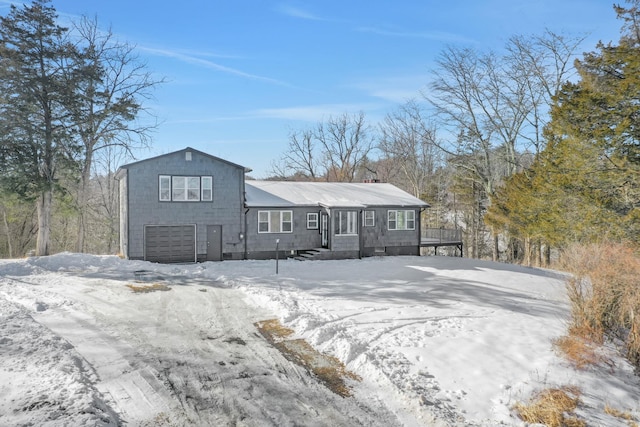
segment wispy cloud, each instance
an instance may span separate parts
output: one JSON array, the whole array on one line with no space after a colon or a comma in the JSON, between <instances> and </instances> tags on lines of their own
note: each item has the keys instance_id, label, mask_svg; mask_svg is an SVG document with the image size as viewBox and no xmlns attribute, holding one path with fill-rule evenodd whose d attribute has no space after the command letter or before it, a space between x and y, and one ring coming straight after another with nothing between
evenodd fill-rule
<instances>
[{"instance_id":1,"label":"wispy cloud","mask_svg":"<svg viewBox=\"0 0 640 427\"><path fill-rule=\"evenodd\" d=\"M252 80L261 81L280 86L293 87L290 84L279 80L246 72L219 64L208 59L204 59L194 55L185 53L181 51L157 48L138 46L139 50L152 55L161 56L171 58L190 64L199 66L221 72Z\"/></svg>"},{"instance_id":2,"label":"wispy cloud","mask_svg":"<svg viewBox=\"0 0 640 427\"><path fill-rule=\"evenodd\" d=\"M346 113L356 113L362 111L366 113L371 110L377 110L382 106L372 103L363 103L361 104L323 104L306 106L302 106L279 108L268 108L255 110L249 114L257 117L277 119L284 119L315 122L321 121L331 116L337 116Z\"/></svg>"},{"instance_id":3,"label":"wispy cloud","mask_svg":"<svg viewBox=\"0 0 640 427\"><path fill-rule=\"evenodd\" d=\"M399 73L390 76L362 78L349 86L365 92L369 96L382 99L396 104L405 102L411 99L421 97L421 90L429 81L431 76L427 74L407 74L403 75Z\"/></svg>"},{"instance_id":4,"label":"wispy cloud","mask_svg":"<svg viewBox=\"0 0 640 427\"><path fill-rule=\"evenodd\" d=\"M356 31L375 34L383 36L402 38L418 38L445 42L466 43L476 43L476 40L457 34L439 31L416 31L418 32L392 30L374 27L357 27Z\"/></svg>"},{"instance_id":5,"label":"wispy cloud","mask_svg":"<svg viewBox=\"0 0 640 427\"><path fill-rule=\"evenodd\" d=\"M278 11L288 16L301 19L317 21L328 21L328 19L318 16L306 10L296 7L288 5L280 4L277 8Z\"/></svg>"}]
</instances>

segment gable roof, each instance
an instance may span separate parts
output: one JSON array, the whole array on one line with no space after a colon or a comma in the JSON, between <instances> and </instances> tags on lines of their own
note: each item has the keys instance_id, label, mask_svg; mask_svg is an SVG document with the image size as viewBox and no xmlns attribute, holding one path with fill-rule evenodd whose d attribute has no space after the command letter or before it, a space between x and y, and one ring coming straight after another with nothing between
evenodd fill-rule
<instances>
[{"instance_id":1,"label":"gable roof","mask_svg":"<svg viewBox=\"0 0 640 427\"><path fill-rule=\"evenodd\" d=\"M381 183L354 183L310 182L268 181L249 180L245 182L246 200L247 207L284 207L307 206L344 207L398 206L403 207L429 207L428 204L391 184Z\"/></svg>"},{"instance_id":2,"label":"gable roof","mask_svg":"<svg viewBox=\"0 0 640 427\"><path fill-rule=\"evenodd\" d=\"M146 162L156 160L163 157L170 156L189 151L192 152L197 153L202 156L221 162L240 169L244 170L245 173L251 172L251 169L231 162L226 160L189 147L184 148L184 149L148 158L133 162L127 164L121 165L116 173L116 180L122 174L122 170L127 169L133 166Z\"/></svg>"}]
</instances>

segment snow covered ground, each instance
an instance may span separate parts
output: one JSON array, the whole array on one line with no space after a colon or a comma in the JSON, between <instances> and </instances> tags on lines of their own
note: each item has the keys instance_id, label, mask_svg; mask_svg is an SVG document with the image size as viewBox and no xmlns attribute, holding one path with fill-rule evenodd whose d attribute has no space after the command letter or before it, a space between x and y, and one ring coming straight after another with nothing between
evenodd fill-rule
<instances>
[{"instance_id":1,"label":"snow covered ground","mask_svg":"<svg viewBox=\"0 0 640 427\"><path fill-rule=\"evenodd\" d=\"M565 333L568 310L562 275L553 272L452 257L392 257L337 261L282 261L276 276L274 261L235 261L186 265L159 265L104 256L65 254L47 257L0 261L0 426L27 425L177 426L190 425L285 426L469 426L524 425L510 409L517 402L526 402L535 390L566 385L578 386L583 393L577 414L594 426L628 426L627 421L605 414L605 405L640 418L640 382L630 366L609 347L609 363L577 372L554 352L551 341ZM257 332L254 322L276 318L319 350L339 358L361 381L349 380L353 396L344 398L332 393L303 368L289 361ZM166 285L166 291L135 293L127 285L157 284Z\"/></svg>"}]
</instances>

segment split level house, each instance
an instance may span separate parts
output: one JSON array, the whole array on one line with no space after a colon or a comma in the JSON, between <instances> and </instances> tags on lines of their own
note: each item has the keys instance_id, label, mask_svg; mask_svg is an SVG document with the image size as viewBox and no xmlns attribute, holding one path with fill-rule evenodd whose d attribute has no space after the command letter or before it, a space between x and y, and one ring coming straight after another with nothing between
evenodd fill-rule
<instances>
[{"instance_id":1,"label":"split level house","mask_svg":"<svg viewBox=\"0 0 640 427\"><path fill-rule=\"evenodd\" d=\"M120 214L120 251L128 259L169 262L219 261L229 259L264 259L289 256L313 256L326 259L355 258L378 255L420 255L421 213L428 204L389 183L348 183L257 181L246 179L247 168L191 148L181 150L121 166L116 175L119 182Z\"/></svg>"}]
</instances>

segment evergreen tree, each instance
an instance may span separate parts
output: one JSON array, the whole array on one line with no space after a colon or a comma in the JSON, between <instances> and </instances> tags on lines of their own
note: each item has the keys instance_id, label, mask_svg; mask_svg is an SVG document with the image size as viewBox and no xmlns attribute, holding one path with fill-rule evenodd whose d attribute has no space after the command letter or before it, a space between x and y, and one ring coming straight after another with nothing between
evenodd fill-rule
<instances>
[{"instance_id":1,"label":"evergreen tree","mask_svg":"<svg viewBox=\"0 0 640 427\"><path fill-rule=\"evenodd\" d=\"M607 239L637 241L640 236L640 101L640 43L638 22L640 18L640 0L632 0L629 8L615 6L615 11L624 22L621 39L618 45L599 43L595 52L585 54L583 59L576 61L579 81L564 83L551 110L551 121L545 129L547 145L537 158L532 168L508 181L507 186L493 197L489 215L493 225L525 239L539 238L550 244L562 246L570 242L588 242Z\"/></svg>"},{"instance_id":2,"label":"evergreen tree","mask_svg":"<svg viewBox=\"0 0 640 427\"><path fill-rule=\"evenodd\" d=\"M53 194L60 170L65 168L64 163L71 160L78 148L66 130L65 124L67 112L65 107L69 91L64 78L64 71L72 56L72 46L64 40L66 29L56 24L57 13L47 0L36 0L30 5L20 9L12 5L9 15L0 18L0 159L1 175L5 188L26 200L36 201L38 224L36 255L46 255L49 251L50 229Z\"/></svg>"},{"instance_id":3,"label":"evergreen tree","mask_svg":"<svg viewBox=\"0 0 640 427\"><path fill-rule=\"evenodd\" d=\"M629 8L614 6L619 19L623 20L622 34L618 45L599 43L595 52L585 54L583 59L576 62L580 78L579 82L565 84L558 97L558 104L552 111L553 120L549 130L550 137L555 140L553 148L557 155L571 153L574 162L569 166L559 160L558 165L577 170L577 162L581 167L578 173L574 173L570 187L588 199L600 212L591 225L593 229L615 238L624 238L637 241L640 229L637 219L640 215L640 22L640 0L632 0Z\"/></svg>"}]
</instances>

